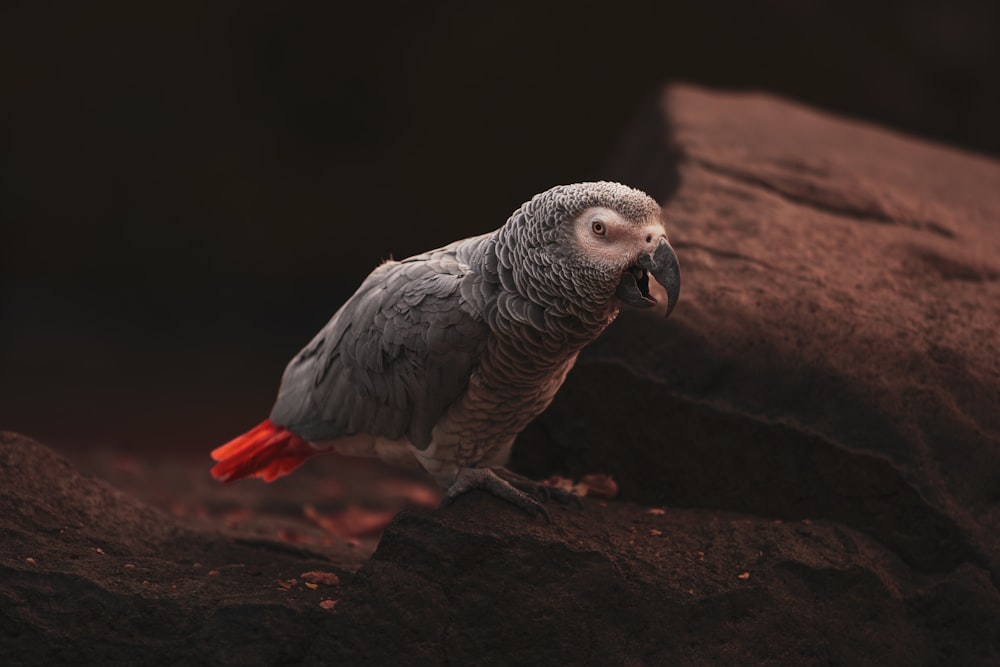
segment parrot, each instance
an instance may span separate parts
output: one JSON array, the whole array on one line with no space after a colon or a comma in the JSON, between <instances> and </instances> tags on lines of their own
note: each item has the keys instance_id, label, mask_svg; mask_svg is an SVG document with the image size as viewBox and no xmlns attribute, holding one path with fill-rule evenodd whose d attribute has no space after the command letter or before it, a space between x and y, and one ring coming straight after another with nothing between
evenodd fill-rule
<instances>
[{"instance_id":1,"label":"parrot","mask_svg":"<svg viewBox=\"0 0 1000 667\"><path fill-rule=\"evenodd\" d=\"M644 192L619 183L601 181L556 186L527 200L495 231L453 242L439 249L379 265L306 346L287 364L270 416L252 430L211 451L213 477L225 483L249 476L271 481L294 470L308 458L323 451L379 458L388 463L422 468L442 487L445 506L470 490L481 489L531 514L550 518L543 504L557 491L505 468L516 436L550 404L582 350L615 320L622 305L648 309L659 302L649 289L651 277L665 289L667 317L674 310L681 289L678 259L666 236L660 205Z\"/></svg>"}]
</instances>

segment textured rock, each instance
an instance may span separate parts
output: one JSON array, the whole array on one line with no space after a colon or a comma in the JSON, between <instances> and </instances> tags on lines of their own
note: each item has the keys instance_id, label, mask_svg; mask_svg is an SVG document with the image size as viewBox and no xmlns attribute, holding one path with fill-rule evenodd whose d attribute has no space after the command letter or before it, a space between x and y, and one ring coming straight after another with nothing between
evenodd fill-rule
<instances>
[{"instance_id":1,"label":"textured rock","mask_svg":"<svg viewBox=\"0 0 1000 667\"><path fill-rule=\"evenodd\" d=\"M685 291L670 321L629 313L584 355L552 407L526 438L550 442L549 459L574 471L613 470L627 499L681 506L717 508L783 518L822 517L854 527L872 536L921 572L948 572L967 562L990 569L994 582L1000 581L1000 288L1000 163L829 116L763 95L713 93L676 86L640 115L615 162L613 175L671 198L665 210L682 265ZM642 138L662 137L655 150Z\"/></svg>"},{"instance_id":2,"label":"textured rock","mask_svg":"<svg viewBox=\"0 0 1000 667\"><path fill-rule=\"evenodd\" d=\"M74 469L66 460L31 440L9 433L0 433L0 650L2 664L122 664L273 663L298 659L327 614L317 604L324 597L339 597L337 589L285 591L275 582L295 578L312 569L335 570L349 580L343 557L334 549L309 550L216 527L200 530Z\"/></svg>"},{"instance_id":3,"label":"textured rock","mask_svg":"<svg viewBox=\"0 0 1000 667\"><path fill-rule=\"evenodd\" d=\"M222 529L198 529L79 473L40 444L7 433L0 441L0 467L11 480L1 496L0 640L6 664L50 664L54 661L245 664L295 662L315 664L525 664L651 664L745 662L768 664L917 664L928 658L987 664L997 650L985 640L1000 631L1000 599L981 569L965 565L946 575L920 576L872 538L833 522L787 522L718 511L645 508L629 502L587 503L585 509L556 510L552 526L530 520L494 498L473 493L445 511L402 512L388 529L374 557L355 575L336 566L331 551L310 552L268 539L247 540ZM312 569L337 570L342 584L320 590L279 586ZM319 606L323 599L339 600L331 611Z\"/></svg>"},{"instance_id":4,"label":"textured rock","mask_svg":"<svg viewBox=\"0 0 1000 667\"><path fill-rule=\"evenodd\" d=\"M394 664L994 664L1000 661L1000 360L1000 164L758 95L727 95L677 86L639 113L608 173L662 197L684 274L683 298L670 320L629 312L584 354L551 408L519 439L514 464L533 474L608 472L619 482L623 500L553 511L553 525L534 522L498 500L474 492L444 511L404 511L389 525L375 554L364 565L339 545L299 547L275 539L275 526L251 517L238 531L213 518L181 520L81 473L40 445L8 433L0 444L0 663L26 665L59 662ZM289 485L238 487L299 509L303 499L319 493L322 479L303 469ZM326 591L276 585L314 569L337 572L341 584ZM191 485L184 492L210 502L224 491ZM152 486L166 474L150 468L138 482Z\"/></svg>"}]
</instances>

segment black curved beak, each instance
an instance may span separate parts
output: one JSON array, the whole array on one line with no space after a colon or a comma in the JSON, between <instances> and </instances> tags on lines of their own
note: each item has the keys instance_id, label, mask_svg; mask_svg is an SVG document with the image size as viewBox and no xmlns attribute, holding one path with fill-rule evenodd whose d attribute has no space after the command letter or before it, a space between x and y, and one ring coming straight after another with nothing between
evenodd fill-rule
<instances>
[{"instance_id":1,"label":"black curved beak","mask_svg":"<svg viewBox=\"0 0 1000 667\"><path fill-rule=\"evenodd\" d=\"M641 256L634 265L624 272L616 294L624 303L638 307L650 307L657 303L648 290L648 276L652 275L654 279L664 287L668 296L668 305L666 314L668 317L676 305L680 290L680 275L678 261L673 249L666 239L662 239L651 254Z\"/></svg>"},{"instance_id":2,"label":"black curved beak","mask_svg":"<svg viewBox=\"0 0 1000 667\"><path fill-rule=\"evenodd\" d=\"M662 239L651 256L644 256L639 259L637 264L648 271L660 285L664 287L668 296L668 304L666 316L670 315L678 301L681 284L678 260L674 251L666 239Z\"/></svg>"}]
</instances>

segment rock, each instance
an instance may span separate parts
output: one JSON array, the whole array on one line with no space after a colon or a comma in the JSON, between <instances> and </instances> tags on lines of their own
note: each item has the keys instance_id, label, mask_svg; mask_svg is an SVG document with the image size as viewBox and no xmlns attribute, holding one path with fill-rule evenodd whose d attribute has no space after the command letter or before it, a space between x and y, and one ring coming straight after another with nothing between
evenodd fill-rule
<instances>
[{"instance_id":1,"label":"rock","mask_svg":"<svg viewBox=\"0 0 1000 667\"><path fill-rule=\"evenodd\" d=\"M343 577L350 578L336 550L310 546L308 550L274 540L259 539L224 530L221 525L201 531L74 469L67 461L40 444L12 433L0 433L0 634L0 660L5 664L133 664L272 663L299 660L312 635L322 627L326 614L316 603L340 589L284 591L275 582L296 577L304 571L338 569Z\"/></svg>"},{"instance_id":2,"label":"rock","mask_svg":"<svg viewBox=\"0 0 1000 667\"><path fill-rule=\"evenodd\" d=\"M827 115L760 94L720 94L682 86L669 88L653 107L640 114L614 165L615 176L672 197L664 209L681 263L684 285L679 306L668 321L629 312L584 354L550 409L525 436L525 444L548 443L545 460L579 475L596 469L613 473L626 499L682 507L715 508L781 518L827 518L867 533L922 573L949 572L966 562L985 569L1000 583L1000 341L1000 163ZM641 140L646 135L662 137L658 154Z\"/></svg>"},{"instance_id":3,"label":"rock","mask_svg":"<svg viewBox=\"0 0 1000 667\"><path fill-rule=\"evenodd\" d=\"M332 570L328 558L274 542L240 540L222 530L198 530L78 472L45 447L7 433L0 440L0 468L11 482L2 495L0 634L6 657L18 664L50 664L54 661L241 664L289 661L310 664L520 664L654 664L734 662L916 664L929 658L964 664L990 663L1000 614L1000 599L982 569L966 564L949 573L930 576L916 573L875 539L829 521L783 521L719 511L665 508L656 513L634 503L585 501L585 509L553 510L553 525L531 520L499 500L475 492L446 510L401 512L386 532L374 557L355 575L341 570L342 585L306 587L295 580L307 569ZM33 503L48 509L50 523L18 512Z\"/></svg>"},{"instance_id":4,"label":"rock","mask_svg":"<svg viewBox=\"0 0 1000 667\"><path fill-rule=\"evenodd\" d=\"M45 447L12 433L0 436L0 660L21 665L61 662L388 664L996 664L1000 659L1000 410L1000 358L996 333L1000 318L1000 164L819 113L768 96L722 94L675 86L638 115L609 171L662 197L685 280L680 304L670 319L628 312L581 359L551 407L518 441L514 465L535 475L611 473L623 499L554 509L550 526L476 491L444 510L404 510L387 528L375 554L362 566L333 546L287 544L273 537L277 526L252 517L240 533L209 517L197 520L167 514L76 470ZM320 483L303 471L292 486L246 486L247 492L300 504ZM336 586L298 580L312 570L335 574ZM163 471L147 467L140 482L151 485ZM188 493L221 494L193 485Z\"/></svg>"}]
</instances>

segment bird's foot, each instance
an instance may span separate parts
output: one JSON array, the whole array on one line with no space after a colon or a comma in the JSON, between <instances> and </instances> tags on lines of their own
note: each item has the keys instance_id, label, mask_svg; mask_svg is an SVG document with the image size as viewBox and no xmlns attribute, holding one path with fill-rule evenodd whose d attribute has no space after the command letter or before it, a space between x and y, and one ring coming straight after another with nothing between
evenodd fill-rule
<instances>
[{"instance_id":1,"label":"bird's foot","mask_svg":"<svg viewBox=\"0 0 1000 667\"><path fill-rule=\"evenodd\" d=\"M575 494L559 489L551 488L500 467L495 468L466 468L461 470L446 492L442 504L449 505L459 496L474 489L481 489L520 508L532 516L540 514L551 524L551 519L548 511L542 503L552 498L565 505L574 500L582 509L582 501Z\"/></svg>"},{"instance_id":2,"label":"bird's foot","mask_svg":"<svg viewBox=\"0 0 1000 667\"><path fill-rule=\"evenodd\" d=\"M491 470L514 487L535 497L541 498L543 502L553 499L563 505L574 504L582 510L583 506L581 497L572 491L544 484L513 472L503 467L496 467Z\"/></svg>"}]
</instances>

